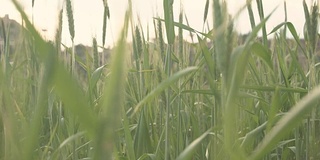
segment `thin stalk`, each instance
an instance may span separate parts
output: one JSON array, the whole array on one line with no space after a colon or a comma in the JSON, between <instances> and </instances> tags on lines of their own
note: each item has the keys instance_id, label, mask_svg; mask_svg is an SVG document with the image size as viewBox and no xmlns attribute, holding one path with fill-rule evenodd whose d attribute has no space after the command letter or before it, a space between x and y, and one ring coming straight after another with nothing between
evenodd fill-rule
<instances>
[{"instance_id":1,"label":"thin stalk","mask_svg":"<svg viewBox=\"0 0 320 160\"><path fill-rule=\"evenodd\" d=\"M251 2L253 1L251 0L247 0L247 8L250 20L251 28L252 30L255 26L255 21L253 12Z\"/></svg>"},{"instance_id":2,"label":"thin stalk","mask_svg":"<svg viewBox=\"0 0 320 160\"><path fill-rule=\"evenodd\" d=\"M300 160L300 147L301 143L300 138L300 132L299 134L300 127L297 127L295 130L295 141L296 153L295 151L296 160Z\"/></svg>"},{"instance_id":3,"label":"thin stalk","mask_svg":"<svg viewBox=\"0 0 320 160\"><path fill-rule=\"evenodd\" d=\"M164 12L166 31L167 39L168 43L167 50L165 65L165 68L166 76L169 77L171 76L171 55L173 52L173 47L175 36L174 28L173 11L173 6L174 0L164 0L163 3ZM166 91L166 120L165 124L166 128L165 135L165 160L166 160L170 159L169 150L169 136L170 132L169 127L170 114L171 106L170 104L171 100L171 95L170 86Z\"/></svg>"},{"instance_id":4,"label":"thin stalk","mask_svg":"<svg viewBox=\"0 0 320 160\"><path fill-rule=\"evenodd\" d=\"M258 12L259 12L259 16L261 21L265 18L264 15L263 5L262 0L256 0L257 4ZM266 46L268 46L267 42L268 44L267 36L266 27L265 23L262 27L263 44Z\"/></svg>"},{"instance_id":5,"label":"thin stalk","mask_svg":"<svg viewBox=\"0 0 320 160\"><path fill-rule=\"evenodd\" d=\"M287 22L287 5L286 0L284 0L284 15L285 17L284 22ZM287 30L287 26L285 25L284 24L284 29L283 33L285 40L287 38L286 35Z\"/></svg>"},{"instance_id":6,"label":"thin stalk","mask_svg":"<svg viewBox=\"0 0 320 160\"><path fill-rule=\"evenodd\" d=\"M182 85L181 79L179 79L178 84L179 84L178 101L177 118L178 118L177 131L177 150L176 155L179 155L183 146L181 145L180 144L181 134L182 136L181 128L182 118L180 112L182 105L182 98L181 93L182 89L181 88L181 83ZM178 69L181 70L184 62L183 51L183 31L181 27L180 26L178 35L179 41L178 51L179 53L179 65ZM183 22L183 10L181 0L180 2L180 6L179 23L182 24Z\"/></svg>"},{"instance_id":7,"label":"thin stalk","mask_svg":"<svg viewBox=\"0 0 320 160\"><path fill-rule=\"evenodd\" d=\"M171 105L170 106L171 100L171 93L170 88L166 90L166 119L165 124L166 128L165 133L165 160L166 160L170 159L169 150L170 146L169 145L170 126L169 123L170 119L170 115ZM167 48L166 65L166 73L169 78L171 74L171 57L173 45L171 45L169 44Z\"/></svg>"}]
</instances>

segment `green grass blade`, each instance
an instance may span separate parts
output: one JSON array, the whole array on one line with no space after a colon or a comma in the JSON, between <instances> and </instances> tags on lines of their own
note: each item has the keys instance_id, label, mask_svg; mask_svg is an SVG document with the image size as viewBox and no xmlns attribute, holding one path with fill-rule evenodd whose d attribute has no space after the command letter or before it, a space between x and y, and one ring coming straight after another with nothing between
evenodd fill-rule
<instances>
[{"instance_id":1,"label":"green grass blade","mask_svg":"<svg viewBox=\"0 0 320 160\"><path fill-rule=\"evenodd\" d=\"M310 13L307 5L305 0L303 2L303 6L305 18L306 23L305 21L304 32L305 30L304 35L304 37L307 41L310 40L308 36L310 35L307 33L311 31L311 22Z\"/></svg>"},{"instance_id":2,"label":"green grass blade","mask_svg":"<svg viewBox=\"0 0 320 160\"><path fill-rule=\"evenodd\" d=\"M302 93L306 93L309 91L303 88L291 88L284 86L280 85L276 86L265 86L249 85L242 85L240 88L256 90L257 91L273 92L277 89L276 88L283 92L291 92Z\"/></svg>"},{"instance_id":3,"label":"green grass blade","mask_svg":"<svg viewBox=\"0 0 320 160\"><path fill-rule=\"evenodd\" d=\"M247 8L250 20L251 28L253 29L254 28L256 24L255 25L255 20L252 8L252 7L251 3L252 5L252 0L247 0L247 4L246 2L247 6Z\"/></svg>"},{"instance_id":4,"label":"green grass blade","mask_svg":"<svg viewBox=\"0 0 320 160\"><path fill-rule=\"evenodd\" d=\"M263 2L262 0L256 0L257 2L257 6L260 19L261 20L262 20L266 17L264 17ZM262 37L263 39L263 43L266 47L268 45L267 42L268 42L267 37L266 26L265 23L262 27L262 35L263 33Z\"/></svg>"},{"instance_id":5,"label":"green grass blade","mask_svg":"<svg viewBox=\"0 0 320 160\"><path fill-rule=\"evenodd\" d=\"M276 122L275 118L277 113L280 109L281 103L282 105L281 100L281 95L279 89L276 87L272 100L272 102L270 108L268 112L268 119L267 128L267 132L269 132L271 128L275 123Z\"/></svg>"},{"instance_id":6,"label":"green grass blade","mask_svg":"<svg viewBox=\"0 0 320 160\"><path fill-rule=\"evenodd\" d=\"M172 59L171 59L173 52L173 46L175 39L174 21L173 14L173 6L174 0L163 0L163 5L165 21L166 32L168 44L167 49L165 64L165 71L168 77L170 77L172 72L172 66L171 68L172 63ZM165 137L165 160L167 160L169 157L169 144L168 140L169 132L169 118L171 107L170 102L171 96L171 92L170 88L167 88L166 93L166 111L167 109L166 116L166 121L165 126L166 130Z\"/></svg>"},{"instance_id":7,"label":"green grass blade","mask_svg":"<svg viewBox=\"0 0 320 160\"><path fill-rule=\"evenodd\" d=\"M238 89L243 82L245 78L245 69L247 65L250 52L249 51L253 43L252 44L253 38L257 36L258 31L262 28L273 12L265 18L267 19L262 20L260 24L256 26L246 40L245 44L234 49L232 55L230 62L231 66L230 67L229 75L230 79L229 78L227 84L229 87L226 96L226 100L224 106L225 107L224 114L224 135L225 147L232 159L238 158L239 159L244 159L244 156L241 149L240 150L240 145L236 144L237 137L236 132L237 134L236 119L236 112L234 100L237 98Z\"/></svg>"},{"instance_id":8,"label":"green grass blade","mask_svg":"<svg viewBox=\"0 0 320 160\"><path fill-rule=\"evenodd\" d=\"M82 136L86 135L85 134L85 132L79 132L77 133L73 135L72 135L66 139L60 144L58 148L61 149L62 148L73 141L74 141Z\"/></svg>"},{"instance_id":9,"label":"green grass blade","mask_svg":"<svg viewBox=\"0 0 320 160\"><path fill-rule=\"evenodd\" d=\"M272 34L273 33L283 26L286 25L291 33L293 37L304 54L306 57L307 55L305 51L305 48L301 46L303 45L300 44L300 39L296 30L294 26L291 22L283 22L281 23L275 27L274 28L268 35Z\"/></svg>"},{"instance_id":10,"label":"green grass blade","mask_svg":"<svg viewBox=\"0 0 320 160\"><path fill-rule=\"evenodd\" d=\"M125 23L113 54L111 65L111 72L110 76L106 78L103 97L102 114L99 120L95 138L95 159L112 159L113 148L115 141L115 130L119 127L121 119L120 118L121 109L124 104L124 94L126 75L125 59L127 50L126 49L126 41L128 28L129 24L130 14L128 9L125 16Z\"/></svg>"},{"instance_id":11,"label":"green grass blade","mask_svg":"<svg viewBox=\"0 0 320 160\"><path fill-rule=\"evenodd\" d=\"M151 141L149 132L149 128L147 122L146 117L144 112L141 112L140 115L136 130L135 134L134 143L134 147L136 156L139 157L143 155L143 153L148 153L152 150L150 150L151 146Z\"/></svg>"},{"instance_id":12,"label":"green grass blade","mask_svg":"<svg viewBox=\"0 0 320 160\"><path fill-rule=\"evenodd\" d=\"M141 111L141 107L148 102L160 94L167 88L169 87L179 80L179 78L180 78L189 74L197 70L197 67L189 67L187 68L182 70L174 74L167 79L165 80L161 83L153 90L140 101L134 108L133 112L131 113L131 117L136 114L140 109Z\"/></svg>"},{"instance_id":13,"label":"green grass blade","mask_svg":"<svg viewBox=\"0 0 320 160\"><path fill-rule=\"evenodd\" d=\"M174 0L163 0L164 15L166 31L167 35L167 40L169 44L173 44L174 43L175 35L174 27L173 10L173 6Z\"/></svg>"},{"instance_id":14,"label":"green grass blade","mask_svg":"<svg viewBox=\"0 0 320 160\"><path fill-rule=\"evenodd\" d=\"M209 2L211 1L207 0L206 1L205 8L204 11L203 22L204 24L207 19L209 7Z\"/></svg>"},{"instance_id":15,"label":"green grass blade","mask_svg":"<svg viewBox=\"0 0 320 160\"><path fill-rule=\"evenodd\" d=\"M268 122L264 122L264 123L250 131L250 132L247 133L243 139L242 144L241 142L241 147L245 149L246 151L250 146L248 145L252 145L252 144L256 137L260 134L266 129L267 123Z\"/></svg>"},{"instance_id":16,"label":"green grass blade","mask_svg":"<svg viewBox=\"0 0 320 160\"><path fill-rule=\"evenodd\" d=\"M210 134L211 130L210 128L209 130L204 133L199 137L196 139L184 149L184 151L178 156L176 160L189 160L193 159L194 154L196 150L203 141L204 141L208 134Z\"/></svg>"},{"instance_id":17,"label":"green grass blade","mask_svg":"<svg viewBox=\"0 0 320 160\"><path fill-rule=\"evenodd\" d=\"M85 96L84 91L81 90L79 84L75 83L75 79L73 79L65 68L63 68L63 65L56 65L55 72L53 75L52 83L53 82L55 86L54 90L59 97L60 97L66 108L68 108L74 115L78 116L81 123L88 131L91 135L91 137L93 133L97 122L97 120L91 108L89 108L88 104L88 100Z\"/></svg>"},{"instance_id":18,"label":"green grass blade","mask_svg":"<svg viewBox=\"0 0 320 160\"><path fill-rule=\"evenodd\" d=\"M273 63L271 59L271 51L260 43L254 43L251 48L251 51L254 53L264 61L271 70L273 70Z\"/></svg>"},{"instance_id":19,"label":"green grass blade","mask_svg":"<svg viewBox=\"0 0 320 160\"><path fill-rule=\"evenodd\" d=\"M38 89L39 94L37 98L37 102L29 127L25 126L29 129L26 132L26 138L24 142L23 149L23 155L24 159L33 159L35 158L33 153L36 148L39 141L38 137L40 132L42 115L44 114L47 108L46 106L48 95L48 90L50 86L52 75L54 71L54 66L55 60L54 54L55 52L53 46L52 46L44 41L30 22L19 4L16 0L12 0L12 1L16 8L20 13L26 24L27 29L31 32L34 39L37 45L36 47L39 51L39 55L40 59L44 64L44 70L42 71L40 85Z\"/></svg>"},{"instance_id":20,"label":"green grass blade","mask_svg":"<svg viewBox=\"0 0 320 160\"><path fill-rule=\"evenodd\" d=\"M205 37L211 39L212 39L213 36L212 35L208 33L209 34L201 32L194 29L189 26L182 23L177 22L173 22L174 26L178 27L190 32L191 33L195 33L200 34ZM153 18L159 21L164 22L166 21L160 18L155 17Z\"/></svg>"},{"instance_id":21,"label":"green grass blade","mask_svg":"<svg viewBox=\"0 0 320 160\"><path fill-rule=\"evenodd\" d=\"M133 139L131 135L131 133L129 127L129 122L124 110L125 109L122 109L123 121L123 126L125 134L125 138L127 150L128 158L131 159L136 159L135 156L136 158L135 154L134 149Z\"/></svg>"},{"instance_id":22,"label":"green grass blade","mask_svg":"<svg viewBox=\"0 0 320 160\"><path fill-rule=\"evenodd\" d=\"M105 67L107 66L105 65L98 67L92 74L90 78L90 85L91 87L95 87L97 84L99 80L100 79Z\"/></svg>"},{"instance_id":23,"label":"green grass blade","mask_svg":"<svg viewBox=\"0 0 320 160\"><path fill-rule=\"evenodd\" d=\"M287 11L287 2L285 1L283 2L284 6L284 13L285 19L284 17L284 22L287 22L287 16L288 18ZM283 33L284 37L287 37L287 33L286 35L287 31L287 27L285 25Z\"/></svg>"},{"instance_id":24,"label":"green grass blade","mask_svg":"<svg viewBox=\"0 0 320 160\"><path fill-rule=\"evenodd\" d=\"M318 103L320 95L320 86L319 86L314 89L306 96L297 103L289 112L284 115L265 137L263 140L250 157L250 159L255 160L261 159L262 157L273 149L277 143L295 127L299 124L301 124L299 122L304 118L305 114L309 112L312 108L317 106L316 104Z\"/></svg>"}]
</instances>

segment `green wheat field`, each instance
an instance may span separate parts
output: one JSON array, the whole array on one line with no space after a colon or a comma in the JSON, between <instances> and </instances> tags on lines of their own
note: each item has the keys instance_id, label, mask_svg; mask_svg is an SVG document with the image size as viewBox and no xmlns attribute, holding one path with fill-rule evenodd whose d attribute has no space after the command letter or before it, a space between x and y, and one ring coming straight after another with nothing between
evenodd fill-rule
<instances>
[{"instance_id":1,"label":"green wheat field","mask_svg":"<svg viewBox=\"0 0 320 160\"><path fill-rule=\"evenodd\" d=\"M295 26L290 22L285 20L269 32L265 29L271 15L264 15L262 0L256 0L258 6L252 5L250 0L238 11L248 13L251 24L251 31L245 35L238 34L233 25L237 17L232 17L227 11L226 2L221 0L207 0L204 5L203 16L204 31L198 31L188 25L188 19L183 12L173 14L173 0L163 0L164 15L154 17L153 22L155 27L149 30L143 30L140 24L133 21L132 5L133 1L129 0L120 36L113 48L103 48L106 44L106 29L110 15L108 3L104 0L103 30L102 41L92 37L92 44L80 55L75 46L65 46L61 41L62 26L67 24L72 43L76 34L71 0L66 0L65 6L56 17L59 22L54 41L47 41L41 36L23 10L17 0L11 0L24 21L14 45L10 45L10 26L1 19L0 24L0 33L2 40L0 52L0 159L5 160L110 160L240 160L320 160L320 60L320 45L318 41L319 6L316 1L310 6L301 0L301 6L304 10L305 20L304 34L298 35ZM183 32L193 34L192 42L184 41ZM259 19L254 18L253 9L258 9ZM68 21L62 21L63 14L67 14ZM147 36L151 32L157 36L153 39ZM174 14L180 15L178 21L174 21ZM213 27L208 27L207 22L213 22ZM283 8L286 16L286 1ZM132 43L127 42L128 37L132 39ZM32 0L32 6L38 1Z\"/></svg>"}]
</instances>

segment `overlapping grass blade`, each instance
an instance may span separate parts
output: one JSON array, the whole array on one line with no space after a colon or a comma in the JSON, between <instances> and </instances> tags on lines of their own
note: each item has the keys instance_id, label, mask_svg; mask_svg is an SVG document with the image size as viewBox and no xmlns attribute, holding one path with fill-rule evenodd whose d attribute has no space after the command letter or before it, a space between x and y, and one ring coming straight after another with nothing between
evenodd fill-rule
<instances>
[{"instance_id":1,"label":"overlapping grass blade","mask_svg":"<svg viewBox=\"0 0 320 160\"><path fill-rule=\"evenodd\" d=\"M284 115L270 131L265 137L258 147L255 150L251 156L250 159L254 160L259 159L264 155L271 151L275 146L277 142L278 142L286 135L295 127L299 124L301 124L299 122L304 118L305 114L309 112L313 107L316 107L320 96L320 86L319 86L315 88L309 93L309 94L302 99L294 106L292 108L289 112Z\"/></svg>"},{"instance_id":2,"label":"overlapping grass blade","mask_svg":"<svg viewBox=\"0 0 320 160\"><path fill-rule=\"evenodd\" d=\"M251 48L251 51L254 53L264 61L271 70L273 70L273 64L271 60L271 51L267 48L259 43L254 43Z\"/></svg>"},{"instance_id":3,"label":"overlapping grass blade","mask_svg":"<svg viewBox=\"0 0 320 160\"><path fill-rule=\"evenodd\" d=\"M249 51L252 46L254 37L256 37L258 32L266 22L273 12L265 18L267 19L262 20L260 24L256 26L246 40L244 45L238 47L234 49L231 55L229 71L223 74L229 73L229 75L225 75L226 77L226 85L230 87L223 87L222 94L224 91L226 95L226 99L222 99L222 105L225 107L224 112L224 134L225 147L233 160L237 157L240 159L244 159L244 156L241 150L236 141L236 126L235 128L236 116L235 105L233 102L234 99L236 99L238 90L243 81L245 77L245 70L248 58L250 52ZM224 54L222 52L217 54ZM225 96L223 93L222 96Z\"/></svg>"},{"instance_id":4,"label":"overlapping grass blade","mask_svg":"<svg viewBox=\"0 0 320 160\"><path fill-rule=\"evenodd\" d=\"M125 59L127 50L126 49L126 34L128 29L130 13L129 15L129 8L125 16L125 21L124 19L125 24L123 28L119 39L114 53L112 57L111 68L111 74L105 82L105 86L104 91L102 109L102 114L98 122L98 127L96 131L95 142L95 159L112 159L113 148L115 141L115 131L119 126L121 109L124 104L124 94L126 75Z\"/></svg>"},{"instance_id":5,"label":"overlapping grass blade","mask_svg":"<svg viewBox=\"0 0 320 160\"><path fill-rule=\"evenodd\" d=\"M161 83L153 90L147 95L133 108L133 112L131 112L129 113L131 117L136 114L140 109L141 111L141 107L148 102L160 94L166 89L170 86L172 85L180 79L178 78L180 78L189 74L197 70L197 67L189 67L187 68L182 70L174 74L167 79L165 80Z\"/></svg>"},{"instance_id":6,"label":"overlapping grass blade","mask_svg":"<svg viewBox=\"0 0 320 160\"><path fill-rule=\"evenodd\" d=\"M90 133L88 134L92 136L95 128L96 120L91 109L88 108L86 99L82 93L79 89L80 88L72 77L68 73L64 67L59 63L57 58L54 54L56 53L52 45L45 42L28 19L25 13L17 1L13 0L13 2L17 9L20 13L26 24L26 27L30 33L31 32L34 39L35 39L38 56L45 65L45 69L43 72L42 86L40 88L37 109L34 117L30 124L30 128L28 129L27 138L24 148L25 159L33 159L32 156L36 146L40 127L40 120L45 111L46 107L46 101L49 89L50 91L53 86L56 94L61 98L64 103L65 107L69 109L75 115L82 118L79 118L79 120L83 126Z\"/></svg>"},{"instance_id":7,"label":"overlapping grass blade","mask_svg":"<svg viewBox=\"0 0 320 160\"><path fill-rule=\"evenodd\" d=\"M3 26L4 48L0 48L4 64L0 66L0 136L2 140L0 146L0 157L7 159L29 159L190 159L314 159L318 158L319 130L319 112L317 107L320 90L317 86L319 79L319 68L317 62L317 29L318 7L316 2L308 8L306 1L302 1L306 19L304 39L301 39L292 23L287 21L287 17L267 35L265 27L268 16L264 18L262 0L256 0L261 24L256 24L253 9L250 0L232 17L228 14L227 1L219 0L205 1L203 12L203 30L200 32L189 26L188 18L182 8L182 2L178 22L174 22L173 5L174 0L163 0L164 18L154 18L156 39L150 39L149 27L145 32L141 23L135 24L132 17L132 1L128 0L129 6L119 41L112 50L111 62L99 56L97 40L93 38L92 49L88 49L84 56L75 54L74 48L75 26L69 22L69 30L72 44L70 48L61 43L63 13L60 9L59 21L54 44L46 42L31 23L16 0L12 0L21 14L25 27L22 34L32 36L19 39L14 48L15 52L11 54L10 41L14 40L10 37L11 30ZM239 35L234 31L233 23L247 7L252 31L246 36ZM104 52L110 50L105 48L107 21L110 15L107 0L102 0L104 7L102 34L102 48ZM66 0L67 19L73 21L72 0ZM126 42L128 28L131 21L132 46ZM214 27L210 28L212 20L208 21L209 5L212 6ZM190 33L191 43L184 39L183 30ZM290 32L294 40L286 37L286 28ZM273 40L265 38L275 32ZM165 27L166 35L163 35L162 23ZM262 41L257 35L262 30ZM176 38L175 27L179 32ZM198 42L193 41L196 35ZM60 49L62 44L66 49ZM32 1L32 8L36 4ZM286 15L286 2L284 1ZM130 51L132 55L126 56ZM315 87L315 91L309 93Z\"/></svg>"},{"instance_id":8,"label":"overlapping grass blade","mask_svg":"<svg viewBox=\"0 0 320 160\"><path fill-rule=\"evenodd\" d=\"M196 139L186 148L184 150L177 158L177 160L189 160L193 159L193 154L194 156L195 151L202 142L207 136L208 135L210 134L211 130L210 128L209 130L204 133L199 137Z\"/></svg>"},{"instance_id":9,"label":"overlapping grass blade","mask_svg":"<svg viewBox=\"0 0 320 160\"><path fill-rule=\"evenodd\" d=\"M264 16L263 1L261 0L256 0L257 4L258 11L260 19L261 20L263 20L265 17ZM266 47L268 45L267 42L268 42L267 37L266 27L265 23L262 27L262 33L263 43Z\"/></svg>"}]
</instances>

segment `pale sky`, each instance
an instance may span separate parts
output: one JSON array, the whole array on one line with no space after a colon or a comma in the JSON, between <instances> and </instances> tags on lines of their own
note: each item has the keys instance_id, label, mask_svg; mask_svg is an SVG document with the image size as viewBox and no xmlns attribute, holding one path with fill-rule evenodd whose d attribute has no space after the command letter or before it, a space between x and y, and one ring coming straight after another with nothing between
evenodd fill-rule
<instances>
[{"instance_id":1,"label":"pale sky","mask_svg":"<svg viewBox=\"0 0 320 160\"><path fill-rule=\"evenodd\" d=\"M73 0L74 15L75 23L75 43L77 44L82 43L90 46L92 42L92 37L96 37L99 45L103 44L101 39L103 12L103 0ZM47 39L53 39L57 25L58 10L60 10L63 5L63 0L35 0L35 5L32 11L31 0L18 0L23 6L27 14L31 17L33 11L35 25L36 25L39 31L46 28L47 32L43 33ZM154 36L154 32L152 18L158 16L163 19L162 0L132 0L134 11L134 17L139 17L144 28L144 32L147 32L147 26L149 25L150 36ZM190 26L195 29L201 31L203 27L202 21L203 19L203 13L206 0L174 0L174 7L175 21L178 21L178 17L180 9L180 2L182 2L184 10L188 18ZM118 34L123 23L124 15L127 5L127 0L108 0L110 11L110 20L108 20L107 33L107 45L112 45L116 40ZM267 23L267 31L269 32L278 24L284 21L283 0L263 0L265 15L269 14L272 10L278 6L276 11ZM301 36L304 22L304 14L302 4L302 0L287 0L288 17L288 21L292 22ZM2 17L6 14L9 14L9 18L17 20L20 24L21 19L19 14L12 4L11 0L0 0L0 17ZM241 33L246 33L250 31L250 23L247 10L244 10L237 20L235 28ZM240 7L244 5L247 0L227 0L229 12L234 15L236 14ZM67 18L65 12L63 22L63 35L62 42L69 45L70 41ZM253 0L253 11L256 13L255 18L257 23L259 18L257 12L255 0ZM313 0L306 0L309 4ZM189 33L185 32L185 37L187 37ZM209 15L211 15L212 11L209 11ZM137 18L135 20L137 23Z\"/></svg>"}]
</instances>

